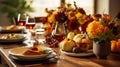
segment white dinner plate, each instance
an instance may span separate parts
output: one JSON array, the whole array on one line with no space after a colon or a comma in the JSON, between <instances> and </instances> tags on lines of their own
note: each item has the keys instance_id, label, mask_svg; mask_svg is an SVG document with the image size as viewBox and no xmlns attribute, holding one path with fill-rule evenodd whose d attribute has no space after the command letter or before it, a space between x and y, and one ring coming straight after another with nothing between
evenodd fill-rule
<instances>
[{"instance_id":1,"label":"white dinner plate","mask_svg":"<svg viewBox=\"0 0 120 67\"><path fill-rule=\"evenodd\" d=\"M61 52L62 53L69 56L79 57L83 57L92 56L93 54L93 53L92 49L88 50L87 52L77 53L68 52L60 50Z\"/></svg>"},{"instance_id":2,"label":"white dinner plate","mask_svg":"<svg viewBox=\"0 0 120 67\"><path fill-rule=\"evenodd\" d=\"M7 38L9 39L5 38L7 39L1 37L5 36L9 34L0 34L0 43L12 43L17 42L21 42L25 40L25 36L22 34L17 34L18 37L14 38Z\"/></svg>"},{"instance_id":3,"label":"white dinner plate","mask_svg":"<svg viewBox=\"0 0 120 67\"><path fill-rule=\"evenodd\" d=\"M9 50L9 55L12 55L12 58L18 60L25 60L25 61L38 60L43 59L50 54L51 54L52 51L53 50L47 47L42 48L43 50L48 49L46 50L51 50L49 52L45 54L35 55L23 55L24 52L29 48L31 47L26 47L28 46L24 47L20 47L14 48Z\"/></svg>"}]
</instances>

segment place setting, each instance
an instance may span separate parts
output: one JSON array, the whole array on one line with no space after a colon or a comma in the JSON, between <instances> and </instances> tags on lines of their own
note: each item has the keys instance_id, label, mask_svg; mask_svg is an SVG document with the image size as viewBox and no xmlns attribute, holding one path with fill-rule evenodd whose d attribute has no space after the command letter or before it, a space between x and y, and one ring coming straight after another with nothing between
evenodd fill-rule
<instances>
[{"instance_id":1,"label":"place setting","mask_svg":"<svg viewBox=\"0 0 120 67\"><path fill-rule=\"evenodd\" d=\"M56 63L58 59L56 52L55 53L53 49L46 46L42 46L45 44L43 44L36 40L36 42L35 40L31 46L30 45L28 46L18 47L10 49L8 53L9 53L9 57L14 61L21 64L24 64L23 61L24 61L28 62L26 63L25 64L38 63L36 62L41 63L39 62L44 63Z\"/></svg>"}]
</instances>

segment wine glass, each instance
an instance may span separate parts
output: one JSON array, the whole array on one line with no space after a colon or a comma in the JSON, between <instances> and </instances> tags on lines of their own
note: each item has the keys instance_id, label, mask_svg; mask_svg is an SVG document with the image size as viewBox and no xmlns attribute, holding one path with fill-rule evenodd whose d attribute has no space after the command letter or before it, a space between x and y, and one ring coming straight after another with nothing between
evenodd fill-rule
<instances>
[{"instance_id":1,"label":"wine glass","mask_svg":"<svg viewBox=\"0 0 120 67\"><path fill-rule=\"evenodd\" d=\"M34 18L31 18L27 17L26 20L26 29L28 29L33 30L35 26L35 22Z\"/></svg>"},{"instance_id":2,"label":"wine glass","mask_svg":"<svg viewBox=\"0 0 120 67\"><path fill-rule=\"evenodd\" d=\"M17 25L21 26L25 26L26 20L26 16L24 15L18 14L17 23L18 21Z\"/></svg>"},{"instance_id":3,"label":"wine glass","mask_svg":"<svg viewBox=\"0 0 120 67\"><path fill-rule=\"evenodd\" d=\"M34 40L35 36L35 29L34 28L36 24L34 18L30 18L28 15L26 18L26 23L25 27L26 25L26 30L28 30L28 33L29 31L31 38L30 36L30 41L32 37Z\"/></svg>"}]
</instances>

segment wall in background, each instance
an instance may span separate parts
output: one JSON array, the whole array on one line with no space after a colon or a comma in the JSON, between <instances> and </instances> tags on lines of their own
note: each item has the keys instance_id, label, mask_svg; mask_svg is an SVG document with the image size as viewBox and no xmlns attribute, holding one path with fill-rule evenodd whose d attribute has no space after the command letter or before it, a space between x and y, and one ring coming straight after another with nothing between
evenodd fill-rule
<instances>
[{"instance_id":1,"label":"wall in background","mask_svg":"<svg viewBox=\"0 0 120 67\"><path fill-rule=\"evenodd\" d=\"M5 15L5 14L0 13L0 26L3 26L10 25L9 21L8 20Z\"/></svg>"},{"instance_id":2,"label":"wall in background","mask_svg":"<svg viewBox=\"0 0 120 67\"><path fill-rule=\"evenodd\" d=\"M95 10L96 8L96 13L99 14L105 13L109 14L109 0L103 0L105 1L101 0L96 0L96 6Z\"/></svg>"},{"instance_id":3,"label":"wall in background","mask_svg":"<svg viewBox=\"0 0 120 67\"><path fill-rule=\"evenodd\" d=\"M110 0L109 12L111 16L115 16L119 11L120 13L120 0Z\"/></svg>"},{"instance_id":4,"label":"wall in background","mask_svg":"<svg viewBox=\"0 0 120 67\"><path fill-rule=\"evenodd\" d=\"M2 13L0 13L0 26L3 26L10 25L10 24L7 18L6 19L6 15ZM3 5L0 5L0 9L2 6ZM2 0L0 0L1 3Z\"/></svg>"},{"instance_id":5,"label":"wall in background","mask_svg":"<svg viewBox=\"0 0 120 67\"><path fill-rule=\"evenodd\" d=\"M103 0L105 1L101 0L96 0L96 4L97 2L96 7L96 13L101 13L99 14L106 13L112 15L110 16L115 16L119 11L120 13L120 6L119 8L120 4L120 0Z\"/></svg>"},{"instance_id":6,"label":"wall in background","mask_svg":"<svg viewBox=\"0 0 120 67\"><path fill-rule=\"evenodd\" d=\"M96 12L96 13L100 13L100 14L104 12L105 13L110 14L112 16L116 15L116 13L120 11L120 6L119 8L120 4L119 5L120 1L120 0L103 0L105 1L101 0L95 0L97 1L96 4L97 2L96 9L97 7ZM9 21L7 20L6 16L1 13L0 14L0 26L6 25L10 25ZM0 6L1 8L1 4ZM0 0L0 1L1 1L2 0Z\"/></svg>"}]
</instances>

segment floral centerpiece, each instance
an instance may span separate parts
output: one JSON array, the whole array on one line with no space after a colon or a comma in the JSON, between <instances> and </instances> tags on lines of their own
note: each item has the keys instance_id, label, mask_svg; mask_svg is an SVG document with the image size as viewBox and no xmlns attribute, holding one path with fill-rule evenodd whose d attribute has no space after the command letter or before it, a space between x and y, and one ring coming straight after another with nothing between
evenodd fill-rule
<instances>
[{"instance_id":1,"label":"floral centerpiece","mask_svg":"<svg viewBox=\"0 0 120 67\"><path fill-rule=\"evenodd\" d=\"M58 9L54 10L48 10L48 8L45 9L45 10L48 15L42 19L42 21L45 27L46 31L46 35L51 35L52 32L55 27L56 24L59 23L63 23L64 24L66 29L68 32L75 31L80 33L81 29L84 33L86 30L86 28L89 22L93 21L93 17L92 19L91 15L86 15L86 13L84 9L76 6L76 4L74 1L74 7L71 6L71 4L67 4L66 6L59 7ZM83 28L79 29L80 25L82 27Z\"/></svg>"},{"instance_id":2,"label":"floral centerpiece","mask_svg":"<svg viewBox=\"0 0 120 67\"><path fill-rule=\"evenodd\" d=\"M75 1L74 3L74 7L71 6L71 4L67 4L66 6L59 7L58 9L54 10L48 10L48 8L45 9L46 13L48 14L46 18L45 16L42 20L42 21L44 25L46 30L45 33L46 31L46 36L50 36L48 39L47 37L48 44L50 41L50 45L52 41L52 45L54 44L55 47L55 44L59 44L57 43L61 41L60 39L60 41L56 41L56 40L53 36L51 39L51 34L52 35L54 30L55 30L57 25L62 25L60 24L64 25L66 34L69 32L75 32L77 33L86 32L86 28L88 24L92 21L93 21L93 19L91 15L87 15L83 8L77 7ZM57 29L61 32L64 32L64 30L62 29Z\"/></svg>"},{"instance_id":3,"label":"floral centerpiece","mask_svg":"<svg viewBox=\"0 0 120 67\"><path fill-rule=\"evenodd\" d=\"M88 25L86 30L89 37L89 38L93 40L93 50L94 54L98 57L96 58L103 59L107 59L108 54L109 55L111 48L111 44L110 46L111 39L112 41L115 37L114 31L116 26L116 23L112 22L109 21L111 21L111 17L109 15L105 14L102 15L98 17L97 18L97 19L90 23Z\"/></svg>"},{"instance_id":4,"label":"floral centerpiece","mask_svg":"<svg viewBox=\"0 0 120 67\"><path fill-rule=\"evenodd\" d=\"M114 36L114 30L113 32L114 28L114 24L109 21L111 21L111 17L109 15L105 14L102 14L104 15L99 18L101 20L94 20L93 22L89 23L86 30L89 37L95 41L104 41L102 40L110 41L114 38L115 34Z\"/></svg>"}]
</instances>

